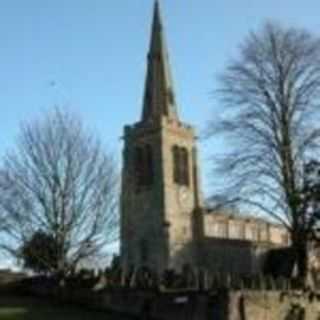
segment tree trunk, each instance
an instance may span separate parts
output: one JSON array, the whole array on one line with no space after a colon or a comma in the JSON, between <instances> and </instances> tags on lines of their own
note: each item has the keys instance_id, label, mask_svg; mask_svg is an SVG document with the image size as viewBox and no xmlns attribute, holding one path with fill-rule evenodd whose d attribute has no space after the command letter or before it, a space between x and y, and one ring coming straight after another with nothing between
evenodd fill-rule
<instances>
[{"instance_id":1,"label":"tree trunk","mask_svg":"<svg viewBox=\"0 0 320 320\"><path fill-rule=\"evenodd\" d=\"M308 273L308 263L309 259L308 246L308 242L306 238L302 236L297 235L299 236L293 236L292 239L292 247L294 251L295 257L295 263L297 267L297 273L298 271L297 277L299 281L300 284L305 287L307 285Z\"/></svg>"}]
</instances>

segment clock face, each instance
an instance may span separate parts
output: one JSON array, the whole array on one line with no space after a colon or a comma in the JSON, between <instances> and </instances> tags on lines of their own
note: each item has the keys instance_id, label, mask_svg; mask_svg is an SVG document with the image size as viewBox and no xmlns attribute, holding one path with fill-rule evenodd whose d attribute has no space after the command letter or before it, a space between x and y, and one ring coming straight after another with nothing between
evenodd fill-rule
<instances>
[{"instance_id":1,"label":"clock face","mask_svg":"<svg viewBox=\"0 0 320 320\"><path fill-rule=\"evenodd\" d=\"M179 191L178 197L180 206L184 209L190 209L191 205L191 201L192 199L190 194L187 188L182 186L181 188L180 186L178 193Z\"/></svg>"}]
</instances>

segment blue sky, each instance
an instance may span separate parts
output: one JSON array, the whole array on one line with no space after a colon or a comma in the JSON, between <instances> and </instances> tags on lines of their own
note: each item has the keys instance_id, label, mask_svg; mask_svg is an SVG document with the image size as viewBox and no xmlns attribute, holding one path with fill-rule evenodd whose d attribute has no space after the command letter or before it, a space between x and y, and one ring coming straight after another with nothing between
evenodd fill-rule
<instances>
[{"instance_id":1,"label":"blue sky","mask_svg":"<svg viewBox=\"0 0 320 320\"><path fill-rule=\"evenodd\" d=\"M141 110L147 50L149 39L153 0L0 0L0 108L1 112L0 141L0 158L6 149L14 145L20 122L31 120L55 105L64 106L80 114L84 121L113 149L120 159L122 127L139 119ZM255 30L266 20L275 20L287 25L299 26L318 33L320 29L320 1L313 0L162 0L161 6L181 117L186 122L194 124L200 133L209 117L219 110L219 105L211 92L216 86L216 76L225 66L229 59L236 55L238 46L250 30ZM200 144L203 183L207 194L209 189L209 165L207 160L210 153L229 146L212 141Z\"/></svg>"}]
</instances>

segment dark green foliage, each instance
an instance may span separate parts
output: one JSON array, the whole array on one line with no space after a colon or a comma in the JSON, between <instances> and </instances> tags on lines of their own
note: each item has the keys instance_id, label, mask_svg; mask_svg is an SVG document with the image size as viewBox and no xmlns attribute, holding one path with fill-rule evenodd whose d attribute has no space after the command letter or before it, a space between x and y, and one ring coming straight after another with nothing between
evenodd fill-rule
<instances>
[{"instance_id":1,"label":"dark green foliage","mask_svg":"<svg viewBox=\"0 0 320 320\"><path fill-rule=\"evenodd\" d=\"M268 275L275 277L284 277L289 278L292 274L295 260L294 253L292 248L280 248L274 249L269 251L266 257L265 263L263 272Z\"/></svg>"},{"instance_id":2,"label":"dark green foliage","mask_svg":"<svg viewBox=\"0 0 320 320\"><path fill-rule=\"evenodd\" d=\"M305 166L304 173L304 181L299 204L301 213L301 219L304 219L307 231L309 234L308 238L313 240L318 238L319 229L320 211L320 161L313 159L307 162Z\"/></svg>"},{"instance_id":3,"label":"dark green foliage","mask_svg":"<svg viewBox=\"0 0 320 320\"><path fill-rule=\"evenodd\" d=\"M21 259L22 257L24 267L32 270L38 273L47 273L57 269L58 268L59 246L57 242L54 237L41 231L36 231L32 236L21 248Z\"/></svg>"}]
</instances>

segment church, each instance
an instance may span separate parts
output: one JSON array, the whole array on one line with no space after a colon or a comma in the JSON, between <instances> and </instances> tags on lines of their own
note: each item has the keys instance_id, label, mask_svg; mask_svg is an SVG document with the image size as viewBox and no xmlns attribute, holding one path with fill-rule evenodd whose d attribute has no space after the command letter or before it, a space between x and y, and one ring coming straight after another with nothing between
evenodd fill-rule
<instances>
[{"instance_id":1,"label":"church","mask_svg":"<svg viewBox=\"0 0 320 320\"><path fill-rule=\"evenodd\" d=\"M151 33L151 39L147 62L147 70L141 118L139 122L124 127L124 137L121 201L121 261L124 268L147 266L159 272L169 268L180 270L185 264L206 268L213 271L246 274L253 274L261 272L263 262L267 252L272 248L286 247L289 243L288 234L281 226L253 217L213 211L204 207L200 182L195 129L181 120L175 95L161 15L158 1L156 0Z\"/></svg>"}]
</instances>

